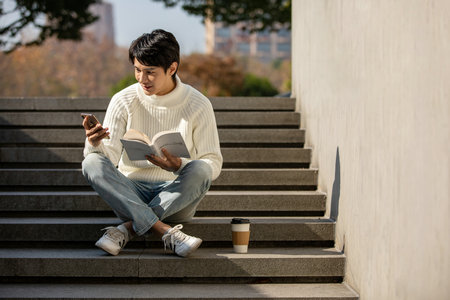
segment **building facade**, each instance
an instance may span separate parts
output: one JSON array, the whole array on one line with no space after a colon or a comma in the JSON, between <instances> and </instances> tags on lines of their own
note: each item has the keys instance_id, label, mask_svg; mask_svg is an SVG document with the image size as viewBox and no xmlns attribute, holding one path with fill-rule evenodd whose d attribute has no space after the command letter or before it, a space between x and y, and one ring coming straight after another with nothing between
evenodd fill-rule
<instances>
[{"instance_id":1,"label":"building facade","mask_svg":"<svg viewBox=\"0 0 450 300\"><path fill-rule=\"evenodd\" d=\"M227 55L248 56L257 58L264 62L269 62L280 59L283 60L291 59L291 31L284 29L277 31L267 31L251 33L243 29L246 23L241 23L231 26L226 26L221 23L214 23L208 20L206 23L206 54Z\"/></svg>"},{"instance_id":2,"label":"building facade","mask_svg":"<svg viewBox=\"0 0 450 300\"><path fill-rule=\"evenodd\" d=\"M114 35L115 35L114 25L113 10L113 5L107 2L103 2L100 4L95 4L90 6L89 9L93 14L98 16L100 18L96 22L86 27L85 32L93 35L96 41L100 43L105 40L109 42L115 43Z\"/></svg>"}]
</instances>

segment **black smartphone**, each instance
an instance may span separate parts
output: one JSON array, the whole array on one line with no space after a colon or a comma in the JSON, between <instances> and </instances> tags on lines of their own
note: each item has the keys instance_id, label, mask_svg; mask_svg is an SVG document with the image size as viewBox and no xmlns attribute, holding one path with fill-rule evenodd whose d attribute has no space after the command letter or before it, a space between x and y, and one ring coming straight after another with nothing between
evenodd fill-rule
<instances>
[{"instance_id":1,"label":"black smartphone","mask_svg":"<svg viewBox=\"0 0 450 300\"><path fill-rule=\"evenodd\" d=\"M88 113L81 113L81 116L83 119L87 117L88 124L89 128L93 128L95 126L99 123L98 119L95 116L95 115ZM111 137L107 136L105 138L109 139Z\"/></svg>"}]
</instances>

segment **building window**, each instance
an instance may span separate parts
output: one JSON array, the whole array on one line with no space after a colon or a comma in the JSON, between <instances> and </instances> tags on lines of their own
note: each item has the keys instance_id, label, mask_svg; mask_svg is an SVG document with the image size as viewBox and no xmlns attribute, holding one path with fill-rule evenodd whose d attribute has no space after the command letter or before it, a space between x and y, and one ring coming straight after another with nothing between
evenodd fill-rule
<instances>
[{"instance_id":1,"label":"building window","mask_svg":"<svg viewBox=\"0 0 450 300\"><path fill-rule=\"evenodd\" d=\"M264 31L260 32L258 32L258 37L269 37L270 35L270 30L266 29Z\"/></svg>"},{"instance_id":2,"label":"building window","mask_svg":"<svg viewBox=\"0 0 450 300\"><path fill-rule=\"evenodd\" d=\"M250 52L250 44L248 43L237 43L237 50L238 52L246 54Z\"/></svg>"},{"instance_id":3,"label":"building window","mask_svg":"<svg viewBox=\"0 0 450 300\"><path fill-rule=\"evenodd\" d=\"M289 52L291 51L291 47L290 43L279 43L277 46L277 50L281 52Z\"/></svg>"},{"instance_id":4,"label":"building window","mask_svg":"<svg viewBox=\"0 0 450 300\"><path fill-rule=\"evenodd\" d=\"M226 27L222 27L224 28L217 28L216 33L217 36L222 37L230 37L230 28Z\"/></svg>"},{"instance_id":5,"label":"building window","mask_svg":"<svg viewBox=\"0 0 450 300\"><path fill-rule=\"evenodd\" d=\"M290 31L285 29L281 29L279 30L277 35L280 37L289 37L291 33L290 32Z\"/></svg>"},{"instance_id":6,"label":"building window","mask_svg":"<svg viewBox=\"0 0 450 300\"><path fill-rule=\"evenodd\" d=\"M269 43L258 43L257 46L257 51L260 52L271 52L271 44Z\"/></svg>"}]
</instances>

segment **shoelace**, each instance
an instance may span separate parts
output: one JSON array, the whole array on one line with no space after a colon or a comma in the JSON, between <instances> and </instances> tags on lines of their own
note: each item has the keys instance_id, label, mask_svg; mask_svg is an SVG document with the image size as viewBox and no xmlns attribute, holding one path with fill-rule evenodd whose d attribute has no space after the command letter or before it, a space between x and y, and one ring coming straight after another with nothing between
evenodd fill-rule
<instances>
[{"instance_id":1,"label":"shoelace","mask_svg":"<svg viewBox=\"0 0 450 300\"><path fill-rule=\"evenodd\" d=\"M190 237L180 231L183 227L183 225L179 224L169 230L168 231L167 233L163 235L162 239L164 243L164 250L166 251L167 246L173 251L175 251L175 243L177 242L178 244L189 238Z\"/></svg>"},{"instance_id":2,"label":"shoelace","mask_svg":"<svg viewBox=\"0 0 450 300\"><path fill-rule=\"evenodd\" d=\"M109 237L111 239L119 243L119 244L121 247L125 239L124 233L120 231L120 230L113 226L111 226L101 229L107 231L103 234Z\"/></svg>"}]
</instances>

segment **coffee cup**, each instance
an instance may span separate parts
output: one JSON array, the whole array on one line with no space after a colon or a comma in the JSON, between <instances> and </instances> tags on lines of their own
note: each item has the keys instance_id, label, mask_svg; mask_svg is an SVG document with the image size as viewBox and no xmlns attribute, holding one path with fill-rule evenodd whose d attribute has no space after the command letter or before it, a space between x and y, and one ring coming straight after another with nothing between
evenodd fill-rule
<instances>
[{"instance_id":1,"label":"coffee cup","mask_svg":"<svg viewBox=\"0 0 450 300\"><path fill-rule=\"evenodd\" d=\"M250 234L250 223L249 219L237 218L233 218L231 222L232 236L232 240L234 251L234 252L239 253L247 253L248 249L249 240Z\"/></svg>"}]
</instances>

